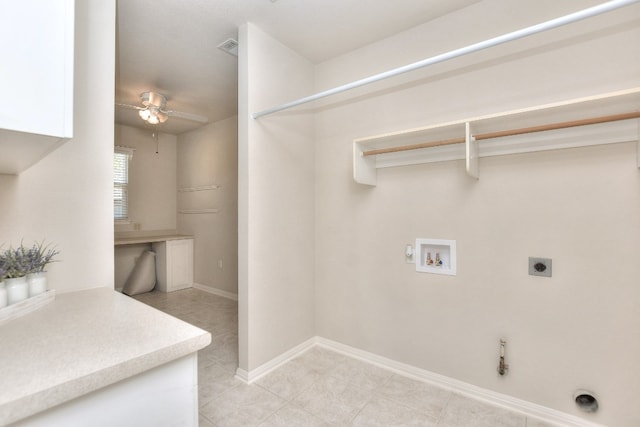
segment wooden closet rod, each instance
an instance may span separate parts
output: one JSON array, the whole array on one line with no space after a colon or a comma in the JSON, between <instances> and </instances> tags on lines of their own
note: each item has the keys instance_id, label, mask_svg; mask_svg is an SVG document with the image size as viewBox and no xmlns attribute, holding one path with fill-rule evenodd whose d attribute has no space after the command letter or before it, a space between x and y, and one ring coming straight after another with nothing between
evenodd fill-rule
<instances>
[{"instance_id":1,"label":"wooden closet rod","mask_svg":"<svg viewBox=\"0 0 640 427\"><path fill-rule=\"evenodd\" d=\"M474 135L476 141L501 137L512 136L524 134L575 127L579 126L603 123L638 118L640 118L640 111L625 113L599 117L563 122L549 124L523 128L492 132ZM426 148L456 144L465 143L466 137L461 137L444 140L427 142L415 144L394 147L371 150L363 152L363 156L368 156Z\"/></svg>"}]
</instances>

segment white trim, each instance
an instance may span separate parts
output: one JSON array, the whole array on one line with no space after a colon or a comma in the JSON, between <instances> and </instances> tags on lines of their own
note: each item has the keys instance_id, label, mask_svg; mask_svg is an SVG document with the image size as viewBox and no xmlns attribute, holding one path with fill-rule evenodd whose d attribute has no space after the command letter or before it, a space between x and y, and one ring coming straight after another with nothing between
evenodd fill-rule
<instances>
[{"instance_id":1,"label":"white trim","mask_svg":"<svg viewBox=\"0 0 640 427\"><path fill-rule=\"evenodd\" d=\"M236 378L247 384L250 384L278 368L294 358L302 354L317 344L317 337L313 337L285 352L266 363L253 370L249 371L239 368L236 370Z\"/></svg>"},{"instance_id":2,"label":"white trim","mask_svg":"<svg viewBox=\"0 0 640 427\"><path fill-rule=\"evenodd\" d=\"M593 423L581 418L556 410L480 387L458 380L396 361L321 337L316 337L316 345L338 352L412 378L426 382L467 396L471 398L485 402L492 405L498 406L544 421L569 427L605 427L600 424Z\"/></svg>"},{"instance_id":3,"label":"white trim","mask_svg":"<svg viewBox=\"0 0 640 427\"><path fill-rule=\"evenodd\" d=\"M238 294L225 291L215 288L210 287L202 284L197 283L193 283L193 288L212 294L229 299L236 301L238 301Z\"/></svg>"},{"instance_id":4,"label":"white trim","mask_svg":"<svg viewBox=\"0 0 640 427\"><path fill-rule=\"evenodd\" d=\"M236 372L236 378L247 384L250 384L280 367L289 361L316 346L322 347L389 370L401 375L431 384L495 406L499 406L508 410L520 413L526 416L557 425L569 427L604 427L603 425L591 422L579 417L550 408L490 390L390 359L334 341L321 337L316 336L285 352L268 362L250 371L238 368Z\"/></svg>"}]
</instances>

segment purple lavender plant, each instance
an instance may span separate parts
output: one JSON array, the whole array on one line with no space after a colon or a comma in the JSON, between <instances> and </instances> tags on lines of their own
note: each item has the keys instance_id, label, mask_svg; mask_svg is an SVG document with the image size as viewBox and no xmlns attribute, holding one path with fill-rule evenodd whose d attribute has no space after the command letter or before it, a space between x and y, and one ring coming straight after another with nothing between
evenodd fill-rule
<instances>
[{"instance_id":1,"label":"purple lavender plant","mask_svg":"<svg viewBox=\"0 0 640 427\"><path fill-rule=\"evenodd\" d=\"M16 249L10 248L4 251L0 256L0 267L4 272L4 278L16 278L26 276L29 272L30 266L30 262L27 249L22 245Z\"/></svg>"},{"instance_id":2,"label":"purple lavender plant","mask_svg":"<svg viewBox=\"0 0 640 427\"><path fill-rule=\"evenodd\" d=\"M60 252L43 243L36 243L30 248L25 247L22 243L18 248L9 248L0 254L0 279L5 278L16 278L25 276L31 273L44 272L45 267L50 263L55 261L54 257Z\"/></svg>"},{"instance_id":3,"label":"purple lavender plant","mask_svg":"<svg viewBox=\"0 0 640 427\"><path fill-rule=\"evenodd\" d=\"M60 252L54 248L44 244L44 242L36 243L27 251L29 273L33 273L44 272L47 265L52 262L55 262L55 256L59 254Z\"/></svg>"}]
</instances>

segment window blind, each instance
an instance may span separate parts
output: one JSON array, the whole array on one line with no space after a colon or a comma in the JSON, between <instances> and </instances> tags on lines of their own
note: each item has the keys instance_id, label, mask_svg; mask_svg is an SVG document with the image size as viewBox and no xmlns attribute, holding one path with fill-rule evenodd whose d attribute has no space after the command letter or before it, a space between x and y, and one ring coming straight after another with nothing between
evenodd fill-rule
<instances>
[{"instance_id":1,"label":"window blind","mask_svg":"<svg viewBox=\"0 0 640 427\"><path fill-rule=\"evenodd\" d=\"M113 169L114 183L113 190L114 212L114 220L128 220L128 165L130 157L132 156L133 150L124 148L116 147L113 157Z\"/></svg>"}]
</instances>

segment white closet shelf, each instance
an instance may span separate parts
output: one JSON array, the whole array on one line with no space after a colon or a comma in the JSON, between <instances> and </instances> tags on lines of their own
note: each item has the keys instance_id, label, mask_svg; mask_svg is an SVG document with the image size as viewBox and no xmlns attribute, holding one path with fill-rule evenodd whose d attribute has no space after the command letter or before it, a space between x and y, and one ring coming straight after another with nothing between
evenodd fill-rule
<instances>
[{"instance_id":1,"label":"white closet shelf","mask_svg":"<svg viewBox=\"0 0 640 427\"><path fill-rule=\"evenodd\" d=\"M187 209L179 210L178 213L181 214L215 214L219 213L219 209L212 208L208 209Z\"/></svg>"},{"instance_id":2,"label":"white closet shelf","mask_svg":"<svg viewBox=\"0 0 640 427\"><path fill-rule=\"evenodd\" d=\"M214 184L210 185L206 185L190 187L181 187L177 190L180 192L191 192L202 191L215 190L220 188L220 185Z\"/></svg>"},{"instance_id":3,"label":"white closet shelf","mask_svg":"<svg viewBox=\"0 0 640 427\"><path fill-rule=\"evenodd\" d=\"M376 169L381 168L445 161L466 159L467 174L478 179L478 158L492 156L634 141L638 141L638 117L640 110L640 87L505 112L443 123L413 129L361 138L353 140L353 166L354 180L360 184L376 185ZM556 129L522 131L524 129L557 124L569 124ZM520 134L504 136L490 134L512 130L521 131ZM595 119L610 118L602 123L591 123L584 119ZM620 117L610 116L625 115Z\"/></svg>"}]
</instances>

